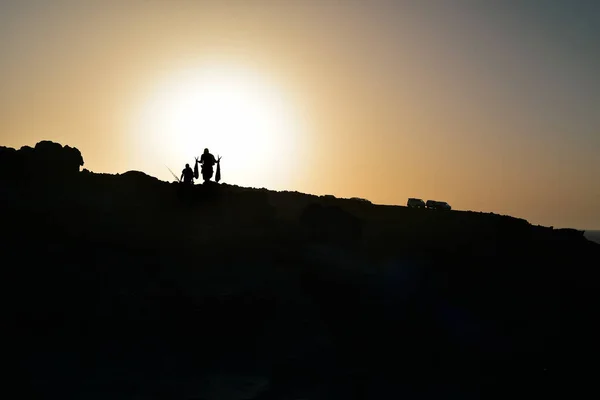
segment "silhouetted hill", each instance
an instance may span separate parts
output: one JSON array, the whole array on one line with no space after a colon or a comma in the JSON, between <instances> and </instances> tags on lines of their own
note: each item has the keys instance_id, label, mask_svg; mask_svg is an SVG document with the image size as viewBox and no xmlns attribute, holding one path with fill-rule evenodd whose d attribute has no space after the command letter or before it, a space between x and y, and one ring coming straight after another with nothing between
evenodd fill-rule
<instances>
[{"instance_id":1,"label":"silhouetted hill","mask_svg":"<svg viewBox=\"0 0 600 400\"><path fill-rule=\"evenodd\" d=\"M586 231L585 233L586 239L587 237L589 241L590 240L600 244L600 230L593 230L591 231Z\"/></svg>"},{"instance_id":2,"label":"silhouetted hill","mask_svg":"<svg viewBox=\"0 0 600 400\"><path fill-rule=\"evenodd\" d=\"M49 141L41 141L33 148L25 146L18 150L11 148L0 146L0 179L4 182L17 182L33 180L40 181L51 179L55 181L59 179L63 179L68 178L79 172L80 168L84 163L81 153L78 149L67 146L63 146L57 143Z\"/></svg>"},{"instance_id":3,"label":"silhouetted hill","mask_svg":"<svg viewBox=\"0 0 600 400\"><path fill-rule=\"evenodd\" d=\"M15 366L32 398L101 398L240 399L434 397L501 398L517 393L537 397L549 395L567 382L573 390L587 390L599 332L595 322L600 259L600 245L585 239L581 231L533 226L524 220L501 215L463 211L437 211L371 204L365 201L217 184L188 187L161 181L136 170L116 175L79 171L83 161L78 150L50 143L24 152L2 148L0 155L1 250L9 312L10 347L15 351ZM46 149L53 149L58 166L45 175ZM18 174L25 161L33 163L27 174Z\"/></svg>"}]
</instances>

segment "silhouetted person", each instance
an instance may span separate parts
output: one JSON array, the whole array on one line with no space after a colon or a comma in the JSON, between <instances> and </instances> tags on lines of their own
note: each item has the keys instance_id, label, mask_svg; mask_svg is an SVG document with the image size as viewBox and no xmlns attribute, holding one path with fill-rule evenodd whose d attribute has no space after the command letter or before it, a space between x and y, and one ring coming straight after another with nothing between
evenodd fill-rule
<instances>
[{"instance_id":1,"label":"silhouetted person","mask_svg":"<svg viewBox=\"0 0 600 400\"><path fill-rule=\"evenodd\" d=\"M206 147L200 159L202 174L204 181L205 182L209 181L213 175L213 166L218 162L215 158L209 151Z\"/></svg>"},{"instance_id":2,"label":"silhouetted person","mask_svg":"<svg viewBox=\"0 0 600 400\"><path fill-rule=\"evenodd\" d=\"M193 184L194 172L187 163L186 166L182 173L180 180L185 184Z\"/></svg>"}]
</instances>

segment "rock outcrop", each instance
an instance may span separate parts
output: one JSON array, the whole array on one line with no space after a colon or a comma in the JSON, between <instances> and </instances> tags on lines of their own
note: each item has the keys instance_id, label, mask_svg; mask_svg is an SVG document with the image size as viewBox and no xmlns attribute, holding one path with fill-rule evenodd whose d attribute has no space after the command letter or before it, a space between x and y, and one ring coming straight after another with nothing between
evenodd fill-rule
<instances>
[{"instance_id":1,"label":"rock outcrop","mask_svg":"<svg viewBox=\"0 0 600 400\"><path fill-rule=\"evenodd\" d=\"M266 398L506 398L517 393L534 398L551 396L566 373L589 374L589 388L594 386L593 353L600 331L593 316L598 309L600 245L584 239L581 231L537 227L514 217L464 211L432 212L399 206L380 206L361 201L218 184L186 186L163 182L136 170L117 175L77 172L84 161L77 150L49 142L19 150L0 148L0 248L9 316L5 317L5 332L17 358L14 363L28 380L21 388L38 390L29 397L76 398ZM4 184L38 179L42 172L49 185ZM234 397L218 381L246 389ZM569 389L585 391L578 383Z\"/></svg>"},{"instance_id":2,"label":"rock outcrop","mask_svg":"<svg viewBox=\"0 0 600 400\"><path fill-rule=\"evenodd\" d=\"M84 161L80 151L76 148L62 145L51 141L41 141L34 146L36 147L23 146L18 150L8 147L0 146L0 180L18 182L26 182L36 180L56 180L73 177L80 171L80 167L84 165Z\"/></svg>"}]
</instances>

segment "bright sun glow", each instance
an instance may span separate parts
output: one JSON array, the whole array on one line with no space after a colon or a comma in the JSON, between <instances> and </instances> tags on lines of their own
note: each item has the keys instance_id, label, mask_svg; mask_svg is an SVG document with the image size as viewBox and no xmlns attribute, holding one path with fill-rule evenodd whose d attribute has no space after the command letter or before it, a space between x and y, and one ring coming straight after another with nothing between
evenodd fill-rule
<instances>
[{"instance_id":1,"label":"bright sun glow","mask_svg":"<svg viewBox=\"0 0 600 400\"><path fill-rule=\"evenodd\" d=\"M302 130L300 120L293 115L291 104L275 86L250 71L219 66L210 68L200 68L175 75L153 92L135 121L134 145L137 157L136 163L161 179L172 181L173 177L165 167L169 166L178 176L186 163L193 167L194 158L200 155L205 147L216 156L222 156L222 181L233 184L284 189L292 187Z\"/></svg>"}]
</instances>

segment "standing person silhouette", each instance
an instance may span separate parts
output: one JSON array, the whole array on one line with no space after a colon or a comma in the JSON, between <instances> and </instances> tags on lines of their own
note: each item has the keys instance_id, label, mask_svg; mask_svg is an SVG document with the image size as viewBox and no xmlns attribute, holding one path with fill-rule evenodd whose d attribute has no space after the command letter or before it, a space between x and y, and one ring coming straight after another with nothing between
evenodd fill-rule
<instances>
[{"instance_id":1,"label":"standing person silhouette","mask_svg":"<svg viewBox=\"0 0 600 400\"><path fill-rule=\"evenodd\" d=\"M202 175L205 183L211 179L213 175L213 167L217 162L214 156L209 152L208 148L205 148L203 153L200 159L200 163L202 166L201 171L202 169Z\"/></svg>"},{"instance_id":2,"label":"standing person silhouette","mask_svg":"<svg viewBox=\"0 0 600 400\"><path fill-rule=\"evenodd\" d=\"M186 166L182 173L180 180L181 181L185 184L193 184L194 174L193 170L190 168L189 164L186 164Z\"/></svg>"}]
</instances>

